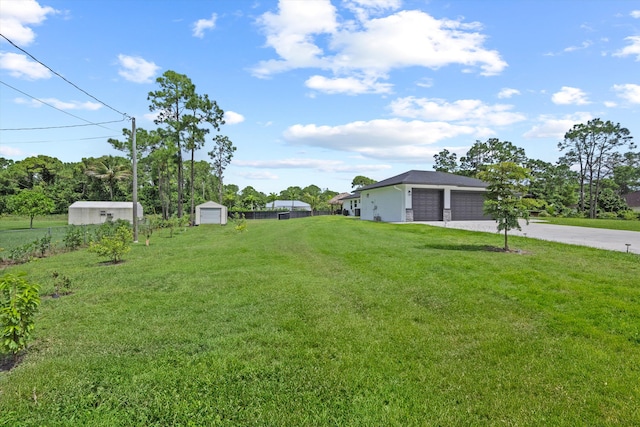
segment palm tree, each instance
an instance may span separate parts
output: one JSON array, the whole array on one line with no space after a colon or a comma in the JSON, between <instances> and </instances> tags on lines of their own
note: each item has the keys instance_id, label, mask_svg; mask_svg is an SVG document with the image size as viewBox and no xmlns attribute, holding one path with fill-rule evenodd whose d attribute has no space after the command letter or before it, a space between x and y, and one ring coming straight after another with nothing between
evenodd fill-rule
<instances>
[{"instance_id":1,"label":"palm tree","mask_svg":"<svg viewBox=\"0 0 640 427\"><path fill-rule=\"evenodd\" d=\"M89 165L85 172L89 176L94 177L105 182L109 188L110 200L113 200L114 188L118 181L122 181L131 177L132 173L128 164L123 164L118 162L117 158L110 156L104 156Z\"/></svg>"}]
</instances>

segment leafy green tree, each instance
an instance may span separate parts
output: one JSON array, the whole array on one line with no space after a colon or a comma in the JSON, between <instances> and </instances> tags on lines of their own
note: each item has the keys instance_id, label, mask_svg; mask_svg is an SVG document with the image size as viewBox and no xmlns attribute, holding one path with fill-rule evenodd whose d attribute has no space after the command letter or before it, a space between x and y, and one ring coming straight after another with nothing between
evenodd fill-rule
<instances>
[{"instance_id":1,"label":"leafy green tree","mask_svg":"<svg viewBox=\"0 0 640 427\"><path fill-rule=\"evenodd\" d=\"M524 165L527 160L524 149L518 147L508 141L501 141L496 138L490 138L485 142L477 141L460 160L459 174L472 177L477 177L479 172L483 170L486 166L507 162L511 162L521 166Z\"/></svg>"},{"instance_id":2,"label":"leafy green tree","mask_svg":"<svg viewBox=\"0 0 640 427\"><path fill-rule=\"evenodd\" d=\"M43 194L38 188L34 190L24 190L10 198L9 203L10 211L16 214L29 216L30 220L30 228L33 228L33 220L36 215L48 215L53 211L55 206L52 200Z\"/></svg>"},{"instance_id":3,"label":"leafy green tree","mask_svg":"<svg viewBox=\"0 0 640 427\"><path fill-rule=\"evenodd\" d=\"M617 187L616 192L620 195L628 194L634 191L640 190L640 152L628 152L623 154L617 153L613 154L608 166L612 173L612 178Z\"/></svg>"},{"instance_id":4,"label":"leafy green tree","mask_svg":"<svg viewBox=\"0 0 640 427\"><path fill-rule=\"evenodd\" d=\"M504 250L508 252L508 231L512 229L521 230L519 219L523 218L528 222L529 214L526 204L522 201L522 196L527 193L527 187L530 177L527 169L512 162L504 162L494 165L486 165L478 175L480 179L488 183L485 199L484 208L485 213L496 219L498 232L504 231Z\"/></svg>"},{"instance_id":5,"label":"leafy green tree","mask_svg":"<svg viewBox=\"0 0 640 427\"><path fill-rule=\"evenodd\" d=\"M629 130L609 121L605 122L597 118L584 123L574 125L572 129L565 133L564 140L558 144L558 148L566 153L561 160L567 164L579 167L579 207L581 212L586 212L586 207L589 206L589 218L596 218L597 212L598 200L603 179L607 178L610 172L608 166L618 149L626 145L633 149L634 145Z\"/></svg>"},{"instance_id":6,"label":"leafy green tree","mask_svg":"<svg viewBox=\"0 0 640 427\"><path fill-rule=\"evenodd\" d=\"M236 150L236 148L227 136L217 135L214 138L214 147L212 151L208 152L208 154L212 160L213 164L213 169L218 182L218 187L219 203L223 204L224 188L223 180L224 176L224 171L231 162L233 154Z\"/></svg>"},{"instance_id":7,"label":"leafy green tree","mask_svg":"<svg viewBox=\"0 0 640 427\"><path fill-rule=\"evenodd\" d=\"M451 173L455 173L458 171L459 165L458 167L457 154L455 153L451 153L448 149L444 149L438 153L434 155L434 160L435 162L433 167L435 171Z\"/></svg>"},{"instance_id":8,"label":"leafy green tree","mask_svg":"<svg viewBox=\"0 0 640 427\"><path fill-rule=\"evenodd\" d=\"M107 156L102 156L101 158L97 159L90 164L85 172L88 176L96 178L105 183L108 189L110 200L114 200L114 195L117 183L130 179L132 175L131 167L127 161L123 157Z\"/></svg>"},{"instance_id":9,"label":"leafy green tree","mask_svg":"<svg viewBox=\"0 0 640 427\"><path fill-rule=\"evenodd\" d=\"M95 253L99 256L108 258L115 264L121 261L124 254L126 254L130 249L131 243L133 239L133 234L129 226L121 226L116 229L115 235L105 235L97 242L93 242L90 244L89 251Z\"/></svg>"},{"instance_id":10,"label":"leafy green tree","mask_svg":"<svg viewBox=\"0 0 640 427\"><path fill-rule=\"evenodd\" d=\"M272 192L267 195L266 201L271 204L271 209L274 209L275 205L275 201L278 200L279 195L277 193L273 192Z\"/></svg>"},{"instance_id":11,"label":"leafy green tree","mask_svg":"<svg viewBox=\"0 0 640 427\"><path fill-rule=\"evenodd\" d=\"M352 188L354 188L357 190L367 185L373 184L377 182L377 181L367 177L361 175L357 175L352 181Z\"/></svg>"},{"instance_id":12,"label":"leafy green tree","mask_svg":"<svg viewBox=\"0 0 640 427\"><path fill-rule=\"evenodd\" d=\"M321 195L319 193L315 194L309 193L310 192L305 192L302 198L304 202L308 203L311 207L312 217L315 211L316 212L322 204L323 200Z\"/></svg>"},{"instance_id":13,"label":"leafy green tree","mask_svg":"<svg viewBox=\"0 0 640 427\"><path fill-rule=\"evenodd\" d=\"M571 170L569 166L561 163L555 164L534 159L527 160L526 166L530 173L529 196L539 201L539 206L547 210L548 213L553 214L565 212L577 203L577 191L578 185L577 174Z\"/></svg>"},{"instance_id":14,"label":"leafy green tree","mask_svg":"<svg viewBox=\"0 0 640 427\"><path fill-rule=\"evenodd\" d=\"M27 343L35 326L35 318L40 302L39 289L38 285L28 282L21 276L9 274L0 277L0 349L5 353L13 354L15 362L17 359L18 353L26 348Z\"/></svg>"},{"instance_id":15,"label":"leafy green tree","mask_svg":"<svg viewBox=\"0 0 640 427\"><path fill-rule=\"evenodd\" d=\"M205 136L210 130L207 125L219 131L219 126L224 123L223 117L224 113L218 106L216 102L209 99L207 95L197 95L195 86L191 80L185 75L169 70L155 81L161 88L156 91L149 92L148 99L151 103L149 110L157 113L156 124L162 124L166 126L165 131L170 140L174 141L177 166L177 218L183 217L184 187L183 151L191 151L192 169L193 173L194 151L203 145ZM194 186L194 180L192 176L191 185ZM191 188L192 195L195 189Z\"/></svg>"}]
</instances>

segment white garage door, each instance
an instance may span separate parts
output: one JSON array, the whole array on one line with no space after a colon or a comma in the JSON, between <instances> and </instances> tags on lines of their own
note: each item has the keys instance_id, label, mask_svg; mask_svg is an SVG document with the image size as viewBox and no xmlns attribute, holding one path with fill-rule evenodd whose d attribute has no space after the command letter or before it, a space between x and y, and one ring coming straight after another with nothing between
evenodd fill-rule
<instances>
[{"instance_id":1,"label":"white garage door","mask_svg":"<svg viewBox=\"0 0 640 427\"><path fill-rule=\"evenodd\" d=\"M221 208L200 208L200 224L221 224Z\"/></svg>"}]
</instances>

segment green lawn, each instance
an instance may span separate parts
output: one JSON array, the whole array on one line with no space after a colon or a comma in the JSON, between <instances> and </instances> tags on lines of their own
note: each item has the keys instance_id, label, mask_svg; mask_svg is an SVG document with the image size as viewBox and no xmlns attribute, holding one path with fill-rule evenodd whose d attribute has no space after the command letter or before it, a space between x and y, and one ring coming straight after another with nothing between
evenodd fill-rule
<instances>
[{"instance_id":1,"label":"green lawn","mask_svg":"<svg viewBox=\"0 0 640 427\"><path fill-rule=\"evenodd\" d=\"M544 221L551 224L575 226L596 228L600 228L620 230L636 231L640 232L640 220L627 220L605 219L570 218L543 217L545 218L536 218L536 220Z\"/></svg>"},{"instance_id":2,"label":"green lawn","mask_svg":"<svg viewBox=\"0 0 640 427\"><path fill-rule=\"evenodd\" d=\"M279 221L249 221L247 233L235 233L232 226L200 226L170 238L163 231L153 234L150 246L136 245L120 265L106 265L86 250L64 254L9 269L25 272L49 294L53 289L51 274L54 270L71 278L74 294L56 299L44 297L32 346L18 368L0 374L0 426L68 425L115 426L219 425L292 426L554 425L640 425L640 256L514 237L509 242L522 253L504 253L492 249L503 244L499 235L416 225L397 225L360 221L336 216Z\"/></svg>"}]
</instances>

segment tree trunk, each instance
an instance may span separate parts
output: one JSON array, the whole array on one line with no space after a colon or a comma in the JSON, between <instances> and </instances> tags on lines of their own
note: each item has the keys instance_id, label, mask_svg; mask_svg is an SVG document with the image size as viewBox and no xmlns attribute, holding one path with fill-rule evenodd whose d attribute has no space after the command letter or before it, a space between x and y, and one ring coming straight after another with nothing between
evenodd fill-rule
<instances>
[{"instance_id":1,"label":"tree trunk","mask_svg":"<svg viewBox=\"0 0 640 427\"><path fill-rule=\"evenodd\" d=\"M191 170L190 172L191 176L190 191L191 197L190 220L190 225L193 226L195 225L195 220L194 216L195 210L194 185L194 148L192 148L191 151Z\"/></svg>"},{"instance_id":2,"label":"tree trunk","mask_svg":"<svg viewBox=\"0 0 640 427\"><path fill-rule=\"evenodd\" d=\"M504 233L504 249L505 251L509 251L508 240L508 232L507 228L505 228Z\"/></svg>"}]
</instances>

